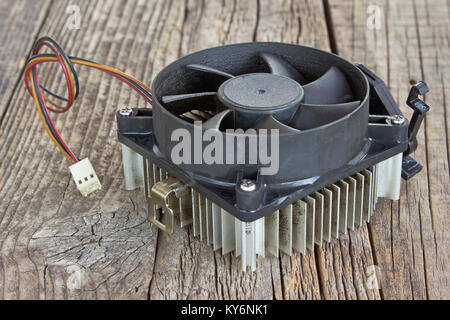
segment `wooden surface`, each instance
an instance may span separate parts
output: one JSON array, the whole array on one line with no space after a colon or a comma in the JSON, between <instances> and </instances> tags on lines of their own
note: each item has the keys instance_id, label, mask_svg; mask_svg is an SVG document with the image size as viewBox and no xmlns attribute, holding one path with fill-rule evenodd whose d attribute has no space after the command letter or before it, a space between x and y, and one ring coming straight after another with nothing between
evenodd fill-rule
<instances>
[{"instance_id":1,"label":"wooden surface","mask_svg":"<svg viewBox=\"0 0 450 320\"><path fill-rule=\"evenodd\" d=\"M449 195L449 143L447 107L449 103L449 10L446 0L421 0L285 1L281 0L165 1L52 1L0 0L0 37L4 43L0 50L0 283L0 299L67 299L250 299L449 299ZM412 181L402 183L401 201L381 200L371 223L305 255L270 257L258 260L257 272L242 273L237 259L231 255L224 256L194 238L190 229L177 230L171 239L147 222L143 191L124 192L120 145L116 137L115 111L122 105L143 106L144 102L127 88L108 76L89 69L78 69L82 93L69 113L55 117L57 127L80 158L90 157L103 184L103 190L86 199L81 197L71 179L65 160L50 141L39 121L36 110L21 81L23 62L35 38L40 35L49 35L57 39L70 54L114 66L148 83L165 65L190 52L220 44L251 41L278 41L301 44L335 52L354 62L363 62L385 80L405 114L411 114L404 102L412 83L424 79L432 90L425 100L432 108L419 135L419 148L414 155L425 167ZM81 10L80 30L67 29L67 6L78 4ZM62 90L61 76L54 67L42 78L53 90ZM374 11L379 9L381 22L376 28L367 23ZM373 287L374 264L379 272L381 290Z\"/></svg>"}]
</instances>

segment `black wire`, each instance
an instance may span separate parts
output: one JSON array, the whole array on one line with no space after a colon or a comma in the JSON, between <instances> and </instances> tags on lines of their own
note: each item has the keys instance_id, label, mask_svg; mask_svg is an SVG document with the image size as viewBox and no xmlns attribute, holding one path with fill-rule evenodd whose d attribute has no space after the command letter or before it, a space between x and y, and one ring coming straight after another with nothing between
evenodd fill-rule
<instances>
[{"instance_id":1,"label":"black wire","mask_svg":"<svg viewBox=\"0 0 450 320\"><path fill-rule=\"evenodd\" d=\"M134 80L124 77L119 74L116 73L116 75L123 79L124 79L136 86L139 90L145 94L151 99L153 99L152 94L136 82ZM97 64L98 64L97 62L90 60L76 57L70 56L68 56L72 59L74 59L90 63Z\"/></svg>"},{"instance_id":2,"label":"black wire","mask_svg":"<svg viewBox=\"0 0 450 320\"><path fill-rule=\"evenodd\" d=\"M40 87L43 91L52 96L60 100L67 102L69 100L56 94L51 91L43 86L44 85L40 85Z\"/></svg>"},{"instance_id":3,"label":"black wire","mask_svg":"<svg viewBox=\"0 0 450 320\"><path fill-rule=\"evenodd\" d=\"M124 79L131 83L135 86L148 97L152 100L153 99L152 94L136 82L134 80L124 77L121 75L116 73L116 75L122 79ZM62 101L67 101L69 100L56 94L42 85L40 85L40 87L43 91L52 96ZM39 54L37 55L33 55L29 60L37 58L50 58L57 57L53 54ZM90 63L97 64L99 64L95 62L87 59L85 59L72 56L68 56L69 59L74 59ZM74 79L75 77L78 79L77 75L78 74L74 73ZM74 99L75 101L76 97L76 95Z\"/></svg>"},{"instance_id":4,"label":"black wire","mask_svg":"<svg viewBox=\"0 0 450 320\"><path fill-rule=\"evenodd\" d=\"M53 39L51 37L45 36L40 38L34 43L34 44L31 51L31 56L36 56L37 52L37 48L40 42L43 41L48 41L54 45L60 52L67 63L73 75L75 83L75 93L74 98L75 100L78 96L79 92L79 83L78 79L77 74L73 65L68 56L58 43ZM50 93L50 91L46 89L46 92ZM52 95L56 97L53 93Z\"/></svg>"},{"instance_id":5,"label":"black wire","mask_svg":"<svg viewBox=\"0 0 450 320\"><path fill-rule=\"evenodd\" d=\"M31 50L27 64L32 59L43 57L56 57L56 54L37 54L37 47L41 41L47 41L54 45L60 53L68 65L75 81L75 91L74 100L77 99L79 92L79 83L77 74L73 65L70 59L75 59L86 62L96 64L96 62L85 59L69 56L65 52L56 41L49 37L46 36L38 39L34 44ZM48 114L45 108L45 104L40 94L37 94L37 97L40 109L45 122L51 134L64 151L70 156L70 152L55 132L55 130L51 124ZM37 68L35 65L32 69L32 78L35 89L39 87L46 93L62 101L67 101L69 100L56 94L42 85L38 85L37 74ZM131 79L122 76L122 75L115 73L116 76L131 83L143 93L152 100L153 98L151 93L149 92L135 81ZM74 160L79 161L79 160L76 156Z\"/></svg>"},{"instance_id":6,"label":"black wire","mask_svg":"<svg viewBox=\"0 0 450 320\"><path fill-rule=\"evenodd\" d=\"M39 104L39 106L41 110L46 124L49 129L49 130L55 139L65 152L69 155L70 153L61 141L58 136L55 132L52 126L47 113L44 108L44 103L41 98L42 97L38 94L37 93L37 97ZM36 67L33 67L32 71L32 75L33 83L36 89L38 87L37 78L37 72ZM78 157L76 160L79 161Z\"/></svg>"}]
</instances>

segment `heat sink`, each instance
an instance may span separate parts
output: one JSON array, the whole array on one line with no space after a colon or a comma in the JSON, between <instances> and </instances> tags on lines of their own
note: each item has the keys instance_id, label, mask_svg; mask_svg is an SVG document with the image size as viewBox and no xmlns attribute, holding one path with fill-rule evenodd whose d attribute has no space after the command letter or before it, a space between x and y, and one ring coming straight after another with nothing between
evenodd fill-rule
<instances>
[{"instance_id":1,"label":"heat sink","mask_svg":"<svg viewBox=\"0 0 450 320\"><path fill-rule=\"evenodd\" d=\"M423 81L412 87L407 103L415 111L409 125L384 82L363 65L355 65L335 55L312 48L280 43L245 43L206 49L181 58L163 69L154 80L152 86L152 108L125 108L117 113L118 138L122 145L126 189L131 190L143 186L148 204L148 220L163 231L172 234L176 224L182 227L192 225L192 234L223 254L231 253L241 258L242 270L255 270L257 256L292 254L294 250L303 254L360 226L365 222L369 222L379 196L399 200L401 176L408 180L422 168L410 155L417 147L416 133L429 107L417 97L429 91Z\"/></svg>"},{"instance_id":2,"label":"heat sink","mask_svg":"<svg viewBox=\"0 0 450 320\"><path fill-rule=\"evenodd\" d=\"M243 272L248 269L256 270L256 262L257 256L263 257L269 254L278 257L281 252L291 256L294 250L304 254L309 250L314 250L315 244L320 246L325 242L330 242L341 234L347 234L348 230L352 230L363 225L364 222L369 222L376 205L379 193L383 193L386 197L386 191L378 187L379 177L386 168L392 166L396 159L392 158L334 183L311 194L287 206L253 222L244 222L234 217L225 210L192 188L187 186L183 197L173 197L173 206L178 208L173 221L181 227L192 225L192 232L199 240L212 246L213 251L221 250L223 255L233 252L240 259ZM162 184L171 178L168 172L160 168L148 160L143 160L143 178L138 180L144 183L147 196L150 197L150 190L158 184ZM159 215L164 215L164 211L160 207L156 206ZM130 189L134 189L137 185L133 184L126 186ZM125 154L133 151L124 149ZM160 221L164 220L159 216Z\"/></svg>"}]
</instances>

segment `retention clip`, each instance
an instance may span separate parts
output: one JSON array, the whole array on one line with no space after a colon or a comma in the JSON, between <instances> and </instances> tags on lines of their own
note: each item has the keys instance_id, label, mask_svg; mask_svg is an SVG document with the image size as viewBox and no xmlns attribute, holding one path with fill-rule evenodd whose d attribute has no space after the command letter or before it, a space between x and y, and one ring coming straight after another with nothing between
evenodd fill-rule
<instances>
[{"instance_id":1,"label":"retention clip","mask_svg":"<svg viewBox=\"0 0 450 320\"><path fill-rule=\"evenodd\" d=\"M175 217L180 215L180 199L184 197L187 189L180 181L175 178L172 177L155 183L151 189L149 194L146 193L148 205L148 215L149 221L168 234L173 234L174 222ZM164 224L161 220L161 214L167 215L166 223ZM160 208L163 212L158 212Z\"/></svg>"},{"instance_id":2,"label":"retention clip","mask_svg":"<svg viewBox=\"0 0 450 320\"><path fill-rule=\"evenodd\" d=\"M411 88L407 101L407 105L413 109L414 111L413 115L409 123L408 136L408 149L404 153L402 168L402 177L406 180L410 179L422 169L422 165L409 155L417 149L418 144L417 139L417 135L426 113L429 111L430 107L418 97L424 95L429 92L429 88L425 82L420 81Z\"/></svg>"}]
</instances>

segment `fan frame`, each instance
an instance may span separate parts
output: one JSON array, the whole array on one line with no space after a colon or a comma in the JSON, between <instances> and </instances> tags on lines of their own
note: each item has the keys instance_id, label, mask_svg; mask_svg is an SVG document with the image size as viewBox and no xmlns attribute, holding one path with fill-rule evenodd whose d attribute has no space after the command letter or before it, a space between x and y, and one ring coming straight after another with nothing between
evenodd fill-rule
<instances>
[{"instance_id":1,"label":"fan frame","mask_svg":"<svg viewBox=\"0 0 450 320\"><path fill-rule=\"evenodd\" d=\"M202 194L240 220L250 222L269 214L313 192L402 152L407 149L407 121L400 125L389 124L389 111L384 100L373 98L376 93L366 77L367 73L349 62L333 54L312 48L278 43L244 43L213 48L194 53L179 59L162 70L154 80L152 89L154 94L153 109L135 109L129 118L117 114L119 141ZM268 52L280 55L280 51L293 53L298 48L327 58L328 63L323 66L321 74L330 66L337 65L349 78L349 73L355 77L348 80L352 84L359 80L359 85L365 88L363 96L359 93L354 95L362 101L359 107L345 117L325 125L293 134L280 134L280 174L273 176L260 176L258 166L246 166L217 164L209 165L175 165L170 160L170 152L174 144L170 142L170 133L177 128L183 128L189 131L193 131L193 125L168 111L160 102L161 96L169 93L160 90L172 84L165 77L176 72L183 80L186 75L178 73L180 69L191 63L200 63L213 67L217 67L204 58L224 48L230 48L234 51ZM253 192L243 192L239 187L242 179L252 179L257 183ZM303 146L302 154L292 152L292 145ZM297 67L287 56L282 56L290 63ZM336 137L343 139L342 143L336 143ZM369 108L374 111L369 117ZM314 144L307 141L319 142Z\"/></svg>"},{"instance_id":2,"label":"fan frame","mask_svg":"<svg viewBox=\"0 0 450 320\"><path fill-rule=\"evenodd\" d=\"M363 73L353 64L334 54L313 48L283 43L260 42L227 45L207 49L190 54L179 59L167 66L157 75L152 84L153 98L154 138L155 144L161 154L170 159L172 150L179 142L171 140L171 134L176 129L185 129L194 137L194 125L177 115L190 110L191 105L184 101L179 105L171 104L171 110L161 102L163 96L184 93L191 93L210 90L199 90L198 85L205 83L205 76L209 81L211 76L186 68L190 64L202 64L229 73L233 72L232 68L240 73L250 73L268 68L263 60L258 60L259 53L264 52L280 56L312 81L318 78L333 66L337 67L343 72L354 91L354 97L362 103L354 111L339 119L322 126L300 132L288 133L280 133L279 142L280 161L278 175L265 177L265 183L287 187L304 184L303 180L319 177L348 163L360 154L367 142L367 136L369 112L369 84ZM225 148L223 164L179 164L180 168L215 184L219 183L232 187L242 166L227 163L226 158L227 151ZM260 164L245 166L244 177L255 178ZM224 147L227 139L239 137L233 133L221 132ZM190 78L193 83L189 89L184 86ZM195 153L194 146L192 146L191 155ZM209 144L204 141L202 149ZM249 66L250 61L255 64ZM267 150L271 150L270 143ZM272 110L274 114L278 111Z\"/></svg>"}]
</instances>

